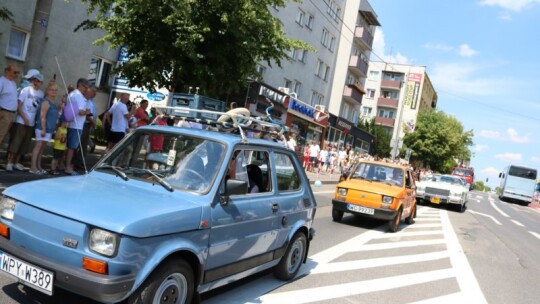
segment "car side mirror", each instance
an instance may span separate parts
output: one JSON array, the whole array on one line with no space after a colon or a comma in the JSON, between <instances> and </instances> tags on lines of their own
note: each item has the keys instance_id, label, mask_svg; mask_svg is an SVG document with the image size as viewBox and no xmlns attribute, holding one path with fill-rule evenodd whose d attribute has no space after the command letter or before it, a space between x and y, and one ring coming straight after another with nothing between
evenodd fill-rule
<instances>
[{"instance_id":1,"label":"car side mirror","mask_svg":"<svg viewBox=\"0 0 540 304\"><path fill-rule=\"evenodd\" d=\"M248 190L248 185L247 181L232 179L228 179L226 180L225 189L225 193L221 195L220 199L220 203L223 205L227 205L229 201L229 196L234 195L240 195L247 194Z\"/></svg>"}]
</instances>

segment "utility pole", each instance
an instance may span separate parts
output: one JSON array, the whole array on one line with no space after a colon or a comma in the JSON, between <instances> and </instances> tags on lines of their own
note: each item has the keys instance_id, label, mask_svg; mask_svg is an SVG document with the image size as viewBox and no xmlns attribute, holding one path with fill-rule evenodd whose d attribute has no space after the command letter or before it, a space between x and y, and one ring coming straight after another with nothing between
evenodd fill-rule
<instances>
[{"instance_id":1,"label":"utility pole","mask_svg":"<svg viewBox=\"0 0 540 304\"><path fill-rule=\"evenodd\" d=\"M400 91L400 96L398 104L399 110L397 123L395 126L395 137L392 138L391 142L393 143L391 155L393 161L397 157L399 153L400 143L400 135L402 127L403 113L403 112L405 105L405 99L407 95L406 91L405 94L401 94L401 89ZM405 77L404 78L402 82L402 87L405 86L405 89L406 87L408 74L403 76ZM410 68L409 71L410 73Z\"/></svg>"},{"instance_id":2,"label":"utility pole","mask_svg":"<svg viewBox=\"0 0 540 304\"><path fill-rule=\"evenodd\" d=\"M27 63L27 69L31 69L33 68L42 70L43 65L43 61L42 61L44 49L48 39L47 35L47 31L50 14L53 0L37 0L34 13L27 56L28 60Z\"/></svg>"}]
</instances>

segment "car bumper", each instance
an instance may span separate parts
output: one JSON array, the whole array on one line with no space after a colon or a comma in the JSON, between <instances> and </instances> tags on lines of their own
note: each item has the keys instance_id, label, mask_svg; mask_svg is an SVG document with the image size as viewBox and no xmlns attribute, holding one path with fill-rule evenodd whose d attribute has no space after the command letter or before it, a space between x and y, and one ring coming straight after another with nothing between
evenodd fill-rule
<instances>
[{"instance_id":1,"label":"car bumper","mask_svg":"<svg viewBox=\"0 0 540 304\"><path fill-rule=\"evenodd\" d=\"M133 287L135 280L135 275L131 274L127 275L115 276L103 275L87 271L81 268L77 268L60 264L30 252L22 248L3 238L0 238L0 250L15 257L32 264L54 272L54 286L100 302L115 302L124 299Z\"/></svg>"},{"instance_id":2,"label":"car bumper","mask_svg":"<svg viewBox=\"0 0 540 304\"><path fill-rule=\"evenodd\" d=\"M382 209L378 208L366 207L374 210L374 214L368 214L349 210L348 206L350 203L345 202L336 200L332 200L332 204L334 209L348 213L352 213L352 214L375 218L377 219L384 220L390 220L394 219L397 213L397 211L388 209Z\"/></svg>"},{"instance_id":3,"label":"car bumper","mask_svg":"<svg viewBox=\"0 0 540 304\"><path fill-rule=\"evenodd\" d=\"M417 193L416 198L425 201L435 204L455 204L462 205L463 203L462 199L460 198L451 197L433 196L428 195L420 194ZM434 202L433 198L438 198L440 202Z\"/></svg>"}]
</instances>

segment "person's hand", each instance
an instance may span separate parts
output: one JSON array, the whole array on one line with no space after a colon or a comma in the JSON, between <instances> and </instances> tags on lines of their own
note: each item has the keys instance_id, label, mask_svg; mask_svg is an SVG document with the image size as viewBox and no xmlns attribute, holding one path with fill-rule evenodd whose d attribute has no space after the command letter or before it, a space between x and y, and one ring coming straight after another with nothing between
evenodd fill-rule
<instances>
[{"instance_id":1,"label":"person's hand","mask_svg":"<svg viewBox=\"0 0 540 304\"><path fill-rule=\"evenodd\" d=\"M24 124L24 125L29 126L29 120L24 116L22 116Z\"/></svg>"},{"instance_id":2,"label":"person's hand","mask_svg":"<svg viewBox=\"0 0 540 304\"><path fill-rule=\"evenodd\" d=\"M46 133L46 131L47 130L43 129L41 131L41 136L42 138L45 137Z\"/></svg>"}]
</instances>

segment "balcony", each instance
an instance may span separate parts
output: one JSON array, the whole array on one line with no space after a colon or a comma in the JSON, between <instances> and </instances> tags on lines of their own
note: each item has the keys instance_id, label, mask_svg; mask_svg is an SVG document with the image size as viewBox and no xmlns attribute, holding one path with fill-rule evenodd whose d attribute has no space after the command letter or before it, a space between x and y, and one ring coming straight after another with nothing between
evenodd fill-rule
<instances>
[{"instance_id":1,"label":"balcony","mask_svg":"<svg viewBox=\"0 0 540 304\"><path fill-rule=\"evenodd\" d=\"M355 29L354 36L354 40L365 46L368 50L372 49L373 40L373 36L370 32L366 27L358 26Z\"/></svg>"},{"instance_id":2,"label":"balcony","mask_svg":"<svg viewBox=\"0 0 540 304\"><path fill-rule=\"evenodd\" d=\"M377 106L380 107L393 108L397 109L398 107L399 101L398 99L390 98L379 97L377 101Z\"/></svg>"},{"instance_id":3,"label":"balcony","mask_svg":"<svg viewBox=\"0 0 540 304\"><path fill-rule=\"evenodd\" d=\"M359 88L355 85L353 84L349 84L344 86L343 97L348 101L353 103L355 102L361 105L362 101L363 94Z\"/></svg>"},{"instance_id":4,"label":"balcony","mask_svg":"<svg viewBox=\"0 0 540 304\"><path fill-rule=\"evenodd\" d=\"M387 127L393 128L395 123L395 119L391 118L389 118L377 116L375 118L375 122L377 125L381 125Z\"/></svg>"},{"instance_id":5,"label":"balcony","mask_svg":"<svg viewBox=\"0 0 540 304\"><path fill-rule=\"evenodd\" d=\"M384 78L381 82L381 88L392 89L396 90L400 90L401 88L401 81L389 80L384 80Z\"/></svg>"},{"instance_id":6,"label":"balcony","mask_svg":"<svg viewBox=\"0 0 540 304\"><path fill-rule=\"evenodd\" d=\"M360 56L351 56L350 59L349 64L349 68L351 69L362 77L366 77L367 75L368 67L368 63L363 60Z\"/></svg>"}]
</instances>

